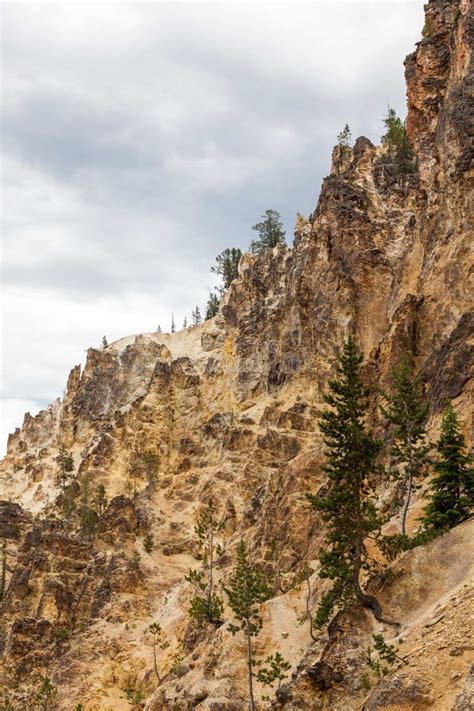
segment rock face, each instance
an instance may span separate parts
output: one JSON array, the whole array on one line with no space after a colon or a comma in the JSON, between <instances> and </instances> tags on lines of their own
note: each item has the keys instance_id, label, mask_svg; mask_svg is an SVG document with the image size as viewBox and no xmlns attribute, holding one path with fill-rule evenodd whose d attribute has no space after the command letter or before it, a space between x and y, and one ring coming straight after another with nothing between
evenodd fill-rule
<instances>
[{"instance_id":1,"label":"rock face","mask_svg":"<svg viewBox=\"0 0 474 711\"><path fill-rule=\"evenodd\" d=\"M27 414L22 428L9 437L8 453L1 465L0 539L7 543L7 588L0 609L0 683L20 708L29 708L42 676L48 675L58 687L56 708L69 710L81 703L87 711L130 708L123 689L141 690L147 710L193 708L234 711L245 708L245 667L242 643L223 626L196 630L187 613L192 588L183 576L203 560L193 532L197 516L212 494L225 521L226 553L216 562L218 583L227 577L236 542L243 536L256 558L269 568L282 568L289 580L305 562L315 569L325 526L308 508L304 495L322 485L320 436L316 424L341 343L349 331L355 333L366 357L366 382L383 386L393 365L406 353L424 380L430 405L430 433L434 436L443 406L451 398L465 423L468 442L472 403L473 326L471 273L473 146L472 120L474 12L468 1L434 0L427 5L424 38L405 62L408 93L408 130L419 172L399 179L380 148L361 136L352 148L335 148L331 174L325 179L314 215L297 217L294 248L245 257L216 318L174 334L151 334L125 338L102 351L90 349L84 370L72 369L64 398L34 418ZM262 608L265 623L255 647L259 657L279 651L291 661L291 674L276 694L256 684L257 699L264 709L467 709L472 698L473 640L467 624L472 603L471 524L467 522L435 541L403 556L378 594L400 628L383 630L409 661L380 680L368 674L366 650L380 626L361 608L344 614L313 641L306 618L306 588L278 591ZM79 538L63 518L56 458L61 444L73 455L72 481L78 502L102 485L109 503L100 504L95 536ZM156 649L160 684L154 673L152 639L146 628L155 620L163 626L162 644ZM323 586L314 572L309 603L316 604ZM409 527L414 529L426 484L413 504ZM153 538L151 551L144 550L145 536Z\"/></svg>"}]
</instances>

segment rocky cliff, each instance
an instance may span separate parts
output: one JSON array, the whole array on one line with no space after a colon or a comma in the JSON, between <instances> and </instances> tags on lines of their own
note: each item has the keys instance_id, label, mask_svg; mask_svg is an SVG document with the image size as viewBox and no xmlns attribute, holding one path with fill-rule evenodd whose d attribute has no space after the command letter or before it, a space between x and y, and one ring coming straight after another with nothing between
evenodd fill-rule
<instances>
[{"instance_id":1,"label":"rocky cliff","mask_svg":"<svg viewBox=\"0 0 474 711\"><path fill-rule=\"evenodd\" d=\"M183 576L202 559L194 532L195 520L212 494L225 523L226 552L216 561L218 582L227 578L236 542L244 537L255 559L272 570L278 564L290 582L304 563L312 566L310 605L317 603L325 584L317 577L317 556L325 528L303 496L323 484L321 438L316 425L328 379L333 373L339 348L348 332L355 333L366 358L364 376L369 384L386 384L390 370L404 352L423 378L430 407L429 432L434 437L445 401L452 398L470 439L473 352L472 245L473 68L474 12L469 1L432 0L427 6L423 39L405 62L408 97L407 131L416 155L417 172L400 178L381 147L361 136L352 148L334 148L331 174L325 179L314 214L296 219L294 248L242 258L239 278L233 282L215 319L173 334L147 334L124 338L101 351L90 348L84 369L73 368L63 398L35 417L26 414L23 426L10 436L7 454L1 465L0 539L7 543L7 577L0 624L0 684L20 710L30 708L41 677L49 676L58 688L55 709L73 709L80 703L87 711L131 708L123 689L141 690L145 709L199 709L235 711L245 708L246 682L241 639L231 636L226 625L198 629L187 613L192 588ZM465 711L474 705L472 606L472 524L468 521L442 537L401 557L377 592L387 612L401 624L396 629L377 623L367 611L357 607L311 639L306 612L306 585L275 594L262 608L264 627L256 643L259 656L279 651L291 662L291 675L276 694L257 684L258 703L265 709L431 709ZM94 537L82 539L62 521L57 459L61 445L73 455L72 478L78 488L103 486L109 503L98 518ZM367 672L366 651L374 632L382 631L408 661L380 680ZM155 620L163 626L162 643L156 650L160 684L154 673L152 639L146 628ZM409 524L413 531L426 489L424 482L411 509ZM387 485L380 481L379 507L387 511ZM155 543L150 553L143 548L147 534ZM373 399L373 425L382 428ZM397 531L395 517L386 530Z\"/></svg>"}]
</instances>

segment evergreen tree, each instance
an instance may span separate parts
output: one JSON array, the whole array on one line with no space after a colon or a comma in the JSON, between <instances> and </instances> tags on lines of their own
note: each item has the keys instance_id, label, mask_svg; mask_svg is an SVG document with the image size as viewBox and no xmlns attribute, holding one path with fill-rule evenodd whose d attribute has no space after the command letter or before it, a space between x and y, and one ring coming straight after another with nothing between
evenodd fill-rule
<instances>
[{"instance_id":1,"label":"evergreen tree","mask_svg":"<svg viewBox=\"0 0 474 711\"><path fill-rule=\"evenodd\" d=\"M420 379L412 375L407 359L405 357L392 373L391 393L385 396L388 406L380 408L391 426L393 437L391 452L394 462L402 469L394 471L394 477L403 479L405 492L401 515L401 535L406 536L406 520L412 493L416 478L420 476L428 461L428 455L429 447L425 444L426 424L429 409L428 404L423 394Z\"/></svg>"},{"instance_id":2,"label":"evergreen tree","mask_svg":"<svg viewBox=\"0 0 474 711\"><path fill-rule=\"evenodd\" d=\"M425 508L422 520L425 529L440 532L457 525L469 517L474 507L474 471L471 465L472 459L465 451L465 444L457 412L450 402L444 412L441 427L441 433L436 445L438 460L434 465L436 475L430 482L430 502Z\"/></svg>"},{"instance_id":3,"label":"evergreen tree","mask_svg":"<svg viewBox=\"0 0 474 711\"><path fill-rule=\"evenodd\" d=\"M147 533L144 538L143 543L144 548L147 553L150 555L154 547L154 539L151 533Z\"/></svg>"},{"instance_id":4,"label":"evergreen tree","mask_svg":"<svg viewBox=\"0 0 474 711\"><path fill-rule=\"evenodd\" d=\"M335 608L343 608L357 602L371 608L376 616L380 619L381 611L377 601L361 589L360 577L361 569L369 569L369 560L364 541L371 533L378 530L381 523L371 497L371 481L378 470L377 459L381 446L364 424L367 413L367 391L363 384L360 371L363 357L351 335L345 342L339 358L337 377L329 382L329 394L325 394L325 401L331 407L324 412L318 424L323 434L326 447L326 464L323 469L329 479L327 492L323 494L307 495L314 509L320 512L328 527L325 544L319 556L321 565L319 577L331 579L333 583L330 589L322 598L317 609L315 623L321 627L329 618Z\"/></svg>"},{"instance_id":5,"label":"evergreen tree","mask_svg":"<svg viewBox=\"0 0 474 711\"><path fill-rule=\"evenodd\" d=\"M97 486L94 497L93 502L94 507L97 512L98 516L102 516L106 509L108 504L105 487L101 484Z\"/></svg>"},{"instance_id":6,"label":"evergreen tree","mask_svg":"<svg viewBox=\"0 0 474 711\"><path fill-rule=\"evenodd\" d=\"M105 350L108 346L109 345L107 339L105 335L104 335L102 339L102 349Z\"/></svg>"},{"instance_id":7,"label":"evergreen tree","mask_svg":"<svg viewBox=\"0 0 474 711\"><path fill-rule=\"evenodd\" d=\"M215 293L210 293L206 308L205 320L207 320L217 315L219 308L220 300L217 294Z\"/></svg>"},{"instance_id":8,"label":"evergreen tree","mask_svg":"<svg viewBox=\"0 0 474 711\"><path fill-rule=\"evenodd\" d=\"M78 510L80 523L80 530L82 538L89 539L94 534L97 522L97 514L91 507L91 497L89 477L86 473L81 484L80 505Z\"/></svg>"},{"instance_id":9,"label":"evergreen tree","mask_svg":"<svg viewBox=\"0 0 474 711\"><path fill-rule=\"evenodd\" d=\"M216 536L224 530L225 523L217 517L215 505L211 497L205 511L201 513L195 527L195 531L200 547L204 549L203 564L206 572L189 570L186 580L195 586L197 593L192 599L189 614L199 621L205 619L213 624L220 624L223 607L222 599L214 591L214 579L215 557L223 554L223 549L220 543L216 540Z\"/></svg>"},{"instance_id":10,"label":"evergreen tree","mask_svg":"<svg viewBox=\"0 0 474 711\"><path fill-rule=\"evenodd\" d=\"M386 132L381 138L382 144L387 146L388 154L389 159L394 163L399 173L403 175L411 173L416 170L415 158L409 142L405 126L401 119L397 116L395 110L389 107L387 115L383 120L386 128Z\"/></svg>"},{"instance_id":11,"label":"evergreen tree","mask_svg":"<svg viewBox=\"0 0 474 711\"><path fill-rule=\"evenodd\" d=\"M292 667L283 657L278 651L274 655L270 655L264 662L268 666L260 668L257 674L258 681L263 684L272 686L276 680L279 689L282 681L287 677L286 672Z\"/></svg>"},{"instance_id":12,"label":"evergreen tree","mask_svg":"<svg viewBox=\"0 0 474 711\"><path fill-rule=\"evenodd\" d=\"M185 316L183 323L183 328L187 328L188 324L187 321L187 317Z\"/></svg>"},{"instance_id":13,"label":"evergreen tree","mask_svg":"<svg viewBox=\"0 0 474 711\"><path fill-rule=\"evenodd\" d=\"M237 558L235 566L228 583L224 588L230 606L238 623L229 625L229 629L233 635L240 631L244 633L246 641L247 673L249 700L248 711L256 711L253 687L254 671L254 658L252 638L258 635L263 625L263 620L260 613L260 604L267 600L271 595L271 588L268 577L265 573L254 566L250 560L244 543L241 539L237 549Z\"/></svg>"},{"instance_id":14,"label":"evergreen tree","mask_svg":"<svg viewBox=\"0 0 474 711\"><path fill-rule=\"evenodd\" d=\"M63 487L62 486L61 503L61 508L66 530L70 531L72 518L76 510L76 505L75 501L76 495L76 488L74 484L69 484Z\"/></svg>"},{"instance_id":15,"label":"evergreen tree","mask_svg":"<svg viewBox=\"0 0 474 711\"><path fill-rule=\"evenodd\" d=\"M341 147L350 147L352 143L352 135L348 124L346 123L343 130L339 133L337 137L338 145Z\"/></svg>"},{"instance_id":16,"label":"evergreen tree","mask_svg":"<svg viewBox=\"0 0 474 711\"><path fill-rule=\"evenodd\" d=\"M171 333L175 333L176 330L174 318L174 314L172 314L171 325Z\"/></svg>"},{"instance_id":17,"label":"evergreen tree","mask_svg":"<svg viewBox=\"0 0 474 711\"><path fill-rule=\"evenodd\" d=\"M252 241L250 245L250 249L252 253L261 254L267 249L271 249L280 244L286 246L285 233L279 214L276 210L268 209L262 217L262 221L253 226L252 230L256 231L259 235L258 239Z\"/></svg>"},{"instance_id":18,"label":"evergreen tree","mask_svg":"<svg viewBox=\"0 0 474 711\"><path fill-rule=\"evenodd\" d=\"M220 276L222 280L222 290L226 290L238 275L238 267L242 254L241 248L225 248L216 258L217 265L211 267L211 272L212 272Z\"/></svg>"},{"instance_id":19,"label":"evergreen tree","mask_svg":"<svg viewBox=\"0 0 474 711\"><path fill-rule=\"evenodd\" d=\"M197 305L196 307L192 312L192 320L194 325L201 323L202 319L199 307Z\"/></svg>"},{"instance_id":20,"label":"evergreen tree","mask_svg":"<svg viewBox=\"0 0 474 711\"><path fill-rule=\"evenodd\" d=\"M69 473L73 471L74 467L74 461L71 453L66 450L64 444L61 444L59 448L58 454L55 460L57 462L58 466L57 484L62 488L66 485Z\"/></svg>"},{"instance_id":21,"label":"evergreen tree","mask_svg":"<svg viewBox=\"0 0 474 711\"><path fill-rule=\"evenodd\" d=\"M161 335L162 331L161 325L158 325L156 331L156 333L160 333Z\"/></svg>"}]
</instances>

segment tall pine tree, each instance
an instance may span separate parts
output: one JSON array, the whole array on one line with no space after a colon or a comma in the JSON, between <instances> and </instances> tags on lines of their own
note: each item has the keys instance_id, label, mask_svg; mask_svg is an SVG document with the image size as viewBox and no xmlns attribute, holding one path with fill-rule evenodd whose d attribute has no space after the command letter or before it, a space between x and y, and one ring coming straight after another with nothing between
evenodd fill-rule
<instances>
[{"instance_id":1,"label":"tall pine tree","mask_svg":"<svg viewBox=\"0 0 474 711\"><path fill-rule=\"evenodd\" d=\"M222 280L222 285L221 290L224 291L229 287L233 280L237 278L238 274L238 267L242 254L241 248L225 248L216 258L217 264L211 267L211 272L219 275Z\"/></svg>"},{"instance_id":2,"label":"tall pine tree","mask_svg":"<svg viewBox=\"0 0 474 711\"><path fill-rule=\"evenodd\" d=\"M267 575L262 571L254 566L249 558L245 543L241 540L238 546L236 563L228 584L224 589L230 606L238 623L229 625L229 630L234 634L240 631L244 633L246 641L247 673L249 699L248 704L249 711L255 711L256 707L255 703L253 686L254 672L254 656L252 638L258 635L263 625L263 620L260 613L260 604L271 597L271 588Z\"/></svg>"},{"instance_id":3,"label":"tall pine tree","mask_svg":"<svg viewBox=\"0 0 474 711\"><path fill-rule=\"evenodd\" d=\"M280 244L286 246L285 233L279 214L276 210L268 209L262 217L262 221L253 226L252 230L256 231L259 235L258 239L252 241L250 245L251 252L258 254L263 253L266 249L271 249Z\"/></svg>"},{"instance_id":4,"label":"tall pine tree","mask_svg":"<svg viewBox=\"0 0 474 711\"><path fill-rule=\"evenodd\" d=\"M360 371L363 357L353 337L349 336L344 345L340 355L336 378L329 381L329 393L325 395L325 401L329 406L318 423L326 446L326 464L322 468L329 480L327 490L324 494L307 495L314 509L320 511L328 529L324 546L320 554L320 577L333 580L332 587L323 595L317 610L315 620L317 626L322 626L336 609L343 609L357 602L372 609L377 619L382 619L380 606L374 597L365 593L361 587L361 570L369 568L369 560L364 540L371 534L379 529L381 523L371 496L371 482L378 470L377 459L381 445L366 427L365 420L367 413L367 391L363 384Z\"/></svg>"},{"instance_id":5,"label":"tall pine tree","mask_svg":"<svg viewBox=\"0 0 474 711\"><path fill-rule=\"evenodd\" d=\"M439 457L434 466L436 476L430 481L430 502L425 508L422 520L425 529L437 532L450 528L460 523L469 517L474 507L474 471L471 465L472 459L465 451L465 444L457 412L450 402L443 415L441 427L441 433L436 445Z\"/></svg>"},{"instance_id":6,"label":"tall pine tree","mask_svg":"<svg viewBox=\"0 0 474 711\"><path fill-rule=\"evenodd\" d=\"M392 373L391 392L385 396L388 405L381 408L391 427L393 438L391 453L395 464L399 465L400 470L394 470L394 477L403 479L404 485L404 500L402 508L400 528L402 536L406 536L406 521L412 493L416 480L421 474L428 461L429 446L425 444L426 424L429 408L423 393L420 379L412 375L407 359L405 357Z\"/></svg>"}]
</instances>

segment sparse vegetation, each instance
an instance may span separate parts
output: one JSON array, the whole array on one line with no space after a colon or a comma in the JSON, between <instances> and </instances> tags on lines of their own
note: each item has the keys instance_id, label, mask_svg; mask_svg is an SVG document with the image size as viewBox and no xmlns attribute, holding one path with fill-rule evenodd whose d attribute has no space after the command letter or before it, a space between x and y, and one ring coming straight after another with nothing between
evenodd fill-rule
<instances>
[{"instance_id":1,"label":"sparse vegetation","mask_svg":"<svg viewBox=\"0 0 474 711\"><path fill-rule=\"evenodd\" d=\"M57 687L54 685L49 677L44 677L38 691L34 695L34 700L41 711L51 711L55 702L57 695Z\"/></svg>"},{"instance_id":2,"label":"sparse vegetation","mask_svg":"<svg viewBox=\"0 0 474 711\"><path fill-rule=\"evenodd\" d=\"M277 681L277 688L280 688L282 682L287 676L286 672L291 668L290 663L286 660L283 657L278 651L274 654L266 658L264 662L267 666L259 668L257 675L257 679L261 684L272 686Z\"/></svg>"},{"instance_id":3,"label":"sparse vegetation","mask_svg":"<svg viewBox=\"0 0 474 711\"><path fill-rule=\"evenodd\" d=\"M125 693L125 698L134 710L138 709L142 709L144 705L144 695L142 691L138 689L130 688L125 688L121 690Z\"/></svg>"},{"instance_id":4,"label":"sparse vegetation","mask_svg":"<svg viewBox=\"0 0 474 711\"><path fill-rule=\"evenodd\" d=\"M346 123L342 131L338 134L337 139L338 145L343 148L352 146L352 135L348 124Z\"/></svg>"},{"instance_id":5,"label":"sparse vegetation","mask_svg":"<svg viewBox=\"0 0 474 711\"><path fill-rule=\"evenodd\" d=\"M154 547L154 539L151 533L147 533L144 538L143 541L143 546L145 550L150 555Z\"/></svg>"},{"instance_id":6,"label":"sparse vegetation","mask_svg":"<svg viewBox=\"0 0 474 711\"><path fill-rule=\"evenodd\" d=\"M395 651L395 647L386 643L382 634L374 634L373 639L374 643L373 648L367 648L367 664L376 674L380 678L388 674L391 667L395 665L398 661L404 664L406 663L405 659L397 655ZM384 661L387 666L382 665Z\"/></svg>"},{"instance_id":7,"label":"sparse vegetation","mask_svg":"<svg viewBox=\"0 0 474 711\"><path fill-rule=\"evenodd\" d=\"M263 625L263 619L260 612L260 604L269 599L272 593L270 582L267 575L253 564L249 557L245 544L241 539L237 551L237 557L232 575L224 589L237 624L230 623L228 628L232 635L242 631L246 640L246 655L249 711L255 711L256 707L254 697L253 680L255 675L254 670L255 661L252 642L252 638L258 635Z\"/></svg>"},{"instance_id":8,"label":"sparse vegetation","mask_svg":"<svg viewBox=\"0 0 474 711\"><path fill-rule=\"evenodd\" d=\"M185 579L194 586L197 592L192 598L189 613L195 619L199 621L206 620L211 623L217 625L221 624L221 617L223 609L222 599L215 593L214 584L215 557L223 554L222 544L216 538L224 529L225 523L217 517L214 501L211 497L206 508L199 516L195 529L199 545L203 550L203 571L190 570Z\"/></svg>"}]
</instances>

